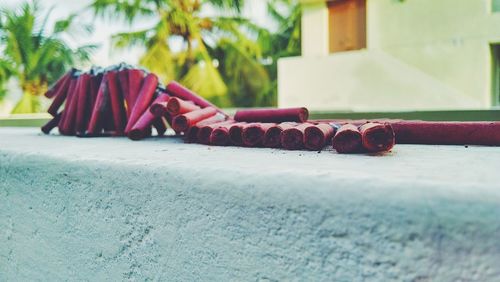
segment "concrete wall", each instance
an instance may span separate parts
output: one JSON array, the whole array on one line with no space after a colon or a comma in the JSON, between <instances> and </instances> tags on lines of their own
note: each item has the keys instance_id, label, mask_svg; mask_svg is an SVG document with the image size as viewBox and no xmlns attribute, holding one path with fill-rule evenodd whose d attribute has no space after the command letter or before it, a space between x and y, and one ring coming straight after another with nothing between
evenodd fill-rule
<instances>
[{"instance_id":1,"label":"concrete wall","mask_svg":"<svg viewBox=\"0 0 500 282\"><path fill-rule=\"evenodd\" d=\"M349 281L497 281L500 276L500 186L498 180L500 150L492 147L430 146L397 145L391 153L382 156L339 155L328 150L318 153L230 147L211 147L195 144L185 144L178 138L152 138L138 143L122 138L78 138L40 134L38 129L0 128L0 281Z\"/></svg>"},{"instance_id":2,"label":"concrete wall","mask_svg":"<svg viewBox=\"0 0 500 282\"><path fill-rule=\"evenodd\" d=\"M438 1L426 0L407 0L403 1L385 0L367 0L367 44L369 52L361 56L367 58L364 62L359 60L359 56L353 54L361 51L331 54L323 49L319 50L316 43L328 42L328 37L316 39L325 32L317 33L328 25L328 20L321 17L314 18L311 13L324 15L327 11L324 1L304 0L303 34L303 57L282 59L279 64L279 106L306 105L313 109L376 110L472 108L489 108L494 104L492 92L492 61L489 45L500 41L500 13L491 13L491 0L442 0ZM384 73L372 72L360 76L359 72L364 68L370 69L370 63L377 61L386 68L391 66L395 68ZM382 63L380 54L384 54L388 61ZM366 96L378 98L365 101ZM397 74L393 77L386 77L388 73ZM394 59L399 61L400 65L392 63ZM391 103L378 103L390 99ZM422 74L414 77L415 72ZM373 84L381 87L372 88Z\"/></svg>"}]
</instances>

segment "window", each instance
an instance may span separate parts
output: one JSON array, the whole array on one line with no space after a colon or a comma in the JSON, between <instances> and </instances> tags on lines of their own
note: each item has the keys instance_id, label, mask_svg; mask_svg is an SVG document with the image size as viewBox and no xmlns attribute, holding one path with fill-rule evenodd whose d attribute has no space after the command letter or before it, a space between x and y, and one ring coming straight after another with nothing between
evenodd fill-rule
<instances>
[{"instance_id":1,"label":"window","mask_svg":"<svg viewBox=\"0 0 500 282\"><path fill-rule=\"evenodd\" d=\"M498 45L491 45L492 63L492 92L494 100L494 104L496 105L500 105L500 44L496 44Z\"/></svg>"},{"instance_id":2,"label":"window","mask_svg":"<svg viewBox=\"0 0 500 282\"><path fill-rule=\"evenodd\" d=\"M331 53L344 51L355 50L366 48L366 0L337 0L328 2L329 14L329 49Z\"/></svg>"},{"instance_id":3,"label":"window","mask_svg":"<svg viewBox=\"0 0 500 282\"><path fill-rule=\"evenodd\" d=\"M500 12L500 0L492 0L492 12Z\"/></svg>"}]
</instances>

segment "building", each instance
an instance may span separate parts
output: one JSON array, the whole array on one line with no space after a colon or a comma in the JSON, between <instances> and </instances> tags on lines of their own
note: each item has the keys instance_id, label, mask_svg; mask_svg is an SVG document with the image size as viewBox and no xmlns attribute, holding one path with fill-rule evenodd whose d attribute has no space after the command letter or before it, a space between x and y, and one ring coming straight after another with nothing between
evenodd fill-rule
<instances>
[{"instance_id":1,"label":"building","mask_svg":"<svg viewBox=\"0 0 500 282\"><path fill-rule=\"evenodd\" d=\"M333 1L319 0L299 0L303 6L302 25L302 56L280 59L278 69L279 106L284 107L304 105L314 110L359 111L440 110L453 109L488 109L500 104L500 0L337 0Z\"/></svg>"}]
</instances>

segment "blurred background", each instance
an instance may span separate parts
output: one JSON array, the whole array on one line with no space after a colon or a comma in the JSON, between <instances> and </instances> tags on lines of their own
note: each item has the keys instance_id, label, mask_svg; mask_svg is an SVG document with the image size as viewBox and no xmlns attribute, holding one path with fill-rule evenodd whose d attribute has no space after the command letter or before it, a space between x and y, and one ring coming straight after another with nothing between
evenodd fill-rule
<instances>
[{"instance_id":1,"label":"blurred background","mask_svg":"<svg viewBox=\"0 0 500 282\"><path fill-rule=\"evenodd\" d=\"M317 112L359 112L446 111L491 111L500 105L500 0L273 0L86 0L74 1L46 0L34 1L2 0L0 7L0 114L44 112L49 101L42 97L48 86L72 66L86 70L93 65L106 66L123 62L144 67L157 74L164 83L175 79L222 107L231 108L235 107L306 106Z\"/></svg>"},{"instance_id":2,"label":"blurred background","mask_svg":"<svg viewBox=\"0 0 500 282\"><path fill-rule=\"evenodd\" d=\"M224 107L276 106L277 100L277 59L284 56L300 55L300 9L297 2L290 0L248 1L210 0L120 1L99 0L67 1L54 0L34 1L3 0L1 5L0 32L0 86L1 112L24 113L44 111L48 102L41 97L51 83L72 66L87 69L92 65L106 66L122 62L144 67L157 74L165 84L174 78L198 93Z\"/></svg>"}]
</instances>

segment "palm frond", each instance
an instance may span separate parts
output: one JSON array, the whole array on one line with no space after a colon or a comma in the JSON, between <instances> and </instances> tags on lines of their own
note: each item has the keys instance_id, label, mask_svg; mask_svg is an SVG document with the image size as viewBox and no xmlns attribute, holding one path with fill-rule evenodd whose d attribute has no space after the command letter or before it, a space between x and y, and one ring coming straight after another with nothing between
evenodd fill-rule
<instances>
[{"instance_id":1,"label":"palm frond","mask_svg":"<svg viewBox=\"0 0 500 282\"><path fill-rule=\"evenodd\" d=\"M46 31L46 27L49 19L51 15L53 10L54 10L55 6L52 6L48 11L45 16L43 21L40 27L39 28L38 33L36 37L36 38L40 40L44 35Z\"/></svg>"},{"instance_id":2,"label":"palm frond","mask_svg":"<svg viewBox=\"0 0 500 282\"><path fill-rule=\"evenodd\" d=\"M167 82L171 80L175 79L175 73L173 61L173 56L168 45L166 41L162 40L157 40L153 39L148 43L148 47L144 55L140 59L139 63L143 66L147 68L151 71L157 74L162 82Z\"/></svg>"},{"instance_id":3,"label":"palm frond","mask_svg":"<svg viewBox=\"0 0 500 282\"><path fill-rule=\"evenodd\" d=\"M131 32L125 32L116 34L112 36L112 43L114 47L119 48L138 46L144 45L144 43L148 41L148 33L151 29L146 29L144 30L137 31Z\"/></svg>"},{"instance_id":4,"label":"palm frond","mask_svg":"<svg viewBox=\"0 0 500 282\"><path fill-rule=\"evenodd\" d=\"M16 70L12 63L5 59L1 58L0 59L0 102L4 98L7 92L5 86L11 77L15 75L16 71Z\"/></svg>"},{"instance_id":5,"label":"palm frond","mask_svg":"<svg viewBox=\"0 0 500 282\"><path fill-rule=\"evenodd\" d=\"M74 49L68 46L61 35L69 35L77 30L79 34L89 28L83 29L76 16L72 15L65 19L57 22L49 29L47 20L38 21L41 8L37 1L23 3L18 9L2 10L0 14L0 95L4 92L5 84L10 77L16 77L24 93L22 98L13 110L18 113L40 111L40 105L39 96L46 90L48 85L60 77L69 67L78 63L88 61L92 52L96 49L96 45L85 45Z\"/></svg>"},{"instance_id":6,"label":"palm frond","mask_svg":"<svg viewBox=\"0 0 500 282\"><path fill-rule=\"evenodd\" d=\"M213 61L200 36L197 40L198 46L195 51L198 59L197 63L191 67L185 76L181 79L181 83L184 83L189 88L206 98L215 101L226 95L228 90L226 85L221 75L213 63Z\"/></svg>"},{"instance_id":7,"label":"palm frond","mask_svg":"<svg viewBox=\"0 0 500 282\"><path fill-rule=\"evenodd\" d=\"M4 54L11 58L16 65L21 66L29 61L29 55L35 48L32 36L34 30L35 20L35 16L38 11L37 1L32 3L25 3L17 10L10 11L8 10L4 11L6 19L5 26L4 24L5 34L2 39L5 45L5 49Z\"/></svg>"},{"instance_id":8,"label":"palm frond","mask_svg":"<svg viewBox=\"0 0 500 282\"><path fill-rule=\"evenodd\" d=\"M282 23L282 22L286 21L286 17L280 12L278 6L277 8L278 2L276 1L269 1L267 4L267 10L270 17L276 22Z\"/></svg>"},{"instance_id":9,"label":"palm frond","mask_svg":"<svg viewBox=\"0 0 500 282\"><path fill-rule=\"evenodd\" d=\"M255 56L251 56L245 49L240 46L239 42L223 38L218 45L222 52L219 58L221 62L220 68L226 81L228 81L229 92L234 103L239 106L253 106L257 105L258 99L268 88L270 84L270 80L266 70L259 62Z\"/></svg>"},{"instance_id":10,"label":"palm frond","mask_svg":"<svg viewBox=\"0 0 500 282\"><path fill-rule=\"evenodd\" d=\"M221 8L227 9L235 11L239 13L242 9L244 5L244 0L209 0L205 2L207 2L216 7Z\"/></svg>"},{"instance_id":11,"label":"palm frond","mask_svg":"<svg viewBox=\"0 0 500 282\"><path fill-rule=\"evenodd\" d=\"M245 19L239 18L220 17L213 20L215 28L221 31L222 37L227 38L232 38L235 42L239 42L241 48L251 55L253 56L260 57L262 56L262 49L258 42L248 37L248 32L242 31L242 26L248 27L253 29L253 31L262 32L263 29L254 24L252 24Z\"/></svg>"},{"instance_id":12,"label":"palm frond","mask_svg":"<svg viewBox=\"0 0 500 282\"><path fill-rule=\"evenodd\" d=\"M227 88L221 76L215 67L213 66L212 61L200 61L192 67L186 75L181 79L181 83L185 85L191 89L195 92L208 99L215 99L222 96L226 95L227 91Z\"/></svg>"},{"instance_id":13,"label":"palm frond","mask_svg":"<svg viewBox=\"0 0 500 282\"><path fill-rule=\"evenodd\" d=\"M86 44L88 45L79 46L73 53L73 55L78 61L88 63L86 62L90 62L91 58L91 55L101 46L97 44Z\"/></svg>"},{"instance_id":14,"label":"palm frond","mask_svg":"<svg viewBox=\"0 0 500 282\"><path fill-rule=\"evenodd\" d=\"M38 96L35 96L28 93L24 93L21 99L15 106L12 111L13 114L22 114L40 112L41 110L41 104Z\"/></svg>"},{"instance_id":15,"label":"palm frond","mask_svg":"<svg viewBox=\"0 0 500 282\"><path fill-rule=\"evenodd\" d=\"M62 33L71 34L69 35L78 34L78 36L91 34L94 30L94 26L90 23L81 22L77 14L70 14L67 18L60 20L56 21L53 30L52 35L58 35Z\"/></svg>"},{"instance_id":16,"label":"palm frond","mask_svg":"<svg viewBox=\"0 0 500 282\"><path fill-rule=\"evenodd\" d=\"M155 8L161 7L161 3L159 1L151 0L134 0L130 1L116 0L94 0L89 6L96 16L107 17L111 19L119 19L124 20L130 24L139 17L144 16L151 16L156 13Z\"/></svg>"}]
</instances>

